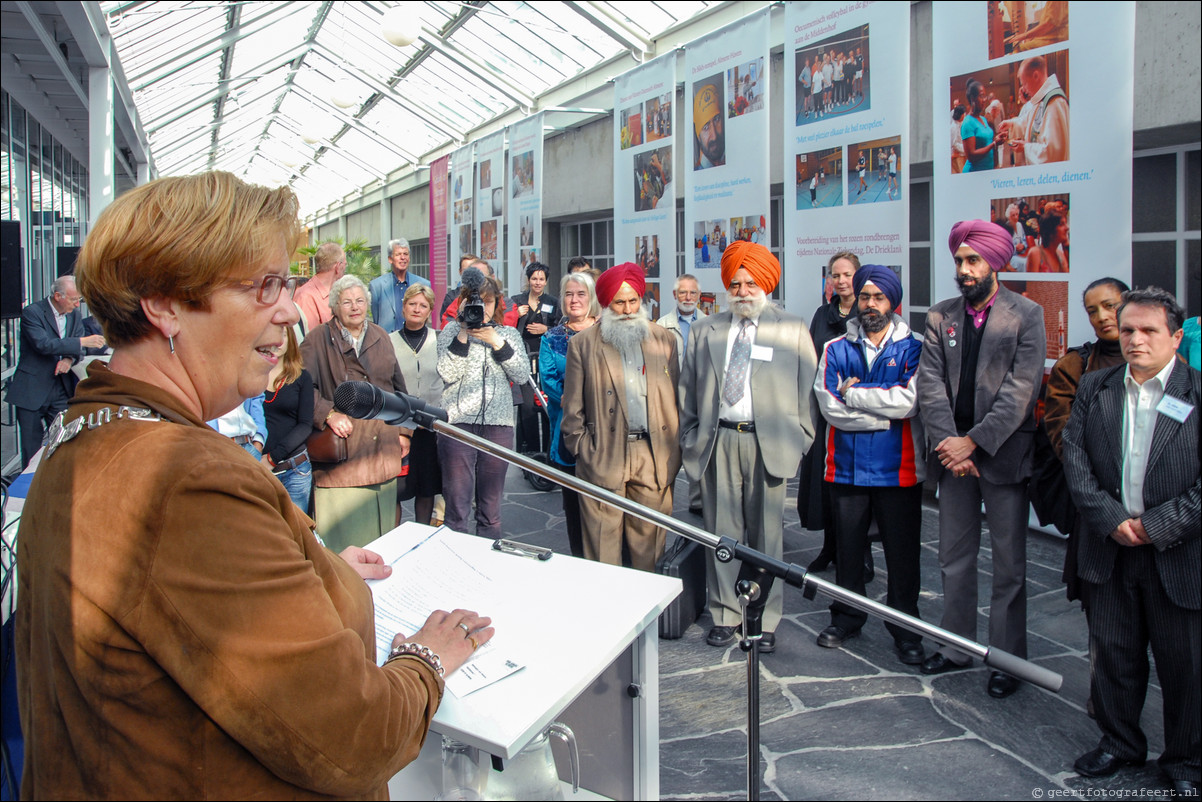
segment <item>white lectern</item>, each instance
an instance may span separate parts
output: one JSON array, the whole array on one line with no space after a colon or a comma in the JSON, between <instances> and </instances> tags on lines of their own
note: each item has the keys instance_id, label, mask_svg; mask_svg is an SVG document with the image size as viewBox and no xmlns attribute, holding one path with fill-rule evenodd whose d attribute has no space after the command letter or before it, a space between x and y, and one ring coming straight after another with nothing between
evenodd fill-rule
<instances>
[{"instance_id":1,"label":"white lectern","mask_svg":"<svg viewBox=\"0 0 1202 802\"><path fill-rule=\"evenodd\" d=\"M678 579L556 555L546 562L493 550L491 540L448 531L449 542L460 555L495 579L503 596L502 609L477 611L492 616L505 651L526 664L525 669L460 699L447 690L420 758L389 781L392 799L431 799L441 792L441 735L446 735L508 760L553 721L563 721L575 730L581 759L581 798L658 799L659 789L658 617L682 590ZM415 546L432 528L408 522L390 535L411 538Z\"/></svg>"}]
</instances>

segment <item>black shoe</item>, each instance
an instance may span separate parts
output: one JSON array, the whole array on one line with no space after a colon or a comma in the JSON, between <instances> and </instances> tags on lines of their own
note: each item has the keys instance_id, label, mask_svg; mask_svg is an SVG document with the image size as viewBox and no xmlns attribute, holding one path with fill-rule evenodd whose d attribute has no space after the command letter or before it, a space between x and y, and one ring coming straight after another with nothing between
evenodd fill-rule
<instances>
[{"instance_id":1,"label":"black shoe","mask_svg":"<svg viewBox=\"0 0 1202 802\"><path fill-rule=\"evenodd\" d=\"M769 654L775 652L776 648L776 642L775 633L764 631L760 640L759 651L762 654Z\"/></svg>"},{"instance_id":2,"label":"black shoe","mask_svg":"<svg viewBox=\"0 0 1202 802\"><path fill-rule=\"evenodd\" d=\"M826 648L840 648L846 641L859 635L859 630L850 631L838 626L832 625L823 630L817 637L817 645Z\"/></svg>"},{"instance_id":3,"label":"black shoe","mask_svg":"<svg viewBox=\"0 0 1202 802\"><path fill-rule=\"evenodd\" d=\"M936 675L953 671L962 670L969 668L968 664L963 665L956 663L937 651L936 653L922 662L920 669L921 673L925 675Z\"/></svg>"},{"instance_id":4,"label":"black shoe","mask_svg":"<svg viewBox=\"0 0 1202 802\"><path fill-rule=\"evenodd\" d=\"M1020 685L1020 681L1016 678L1003 672L997 671L992 671L987 684L987 691L990 696L994 698L1003 699L1008 697L1017 691Z\"/></svg>"},{"instance_id":5,"label":"black shoe","mask_svg":"<svg viewBox=\"0 0 1202 802\"><path fill-rule=\"evenodd\" d=\"M808 573L819 573L827 570L834 560L833 556L820 552L818 556L808 565L806 569Z\"/></svg>"},{"instance_id":6,"label":"black shoe","mask_svg":"<svg viewBox=\"0 0 1202 802\"><path fill-rule=\"evenodd\" d=\"M735 631L736 628L732 626L713 626L709 632L706 639L707 644L716 647L723 647L728 646L734 642L736 638Z\"/></svg>"},{"instance_id":7,"label":"black shoe","mask_svg":"<svg viewBox=\"0 0 1202 802\"><path fill-rule=\"evenodd\" d=\"M1108 777L1125 767L1142 767L1145 763L1145 759L1133 760L1121 758L1111 754L1099 747L1079 757L1074 764L1074 769L1079 775L1089 777Z\"/></svg>"},{"instance_id":8,"label":"black shoe","mask_svg":"<svg viewBox=\"0 0 1202 802\"><path fill-rule=\"evenodd\" d=\"M925 660L925 652L920 642L916 641L903 641L895 644L895 649L901 662L907 665L922 665Z\"/></svg>"},{"instance_id":9,"label":"black shoe","mask_svg":"<svg viewBox=\"0 0 1202 802\"><path fill-rule=\"evenodd\" d=\"M1199 790L1196 782L1190 780L1170 779L1173 794L1177 797L1196 798L1199 796Z\"/></svg>"}]
</instances>

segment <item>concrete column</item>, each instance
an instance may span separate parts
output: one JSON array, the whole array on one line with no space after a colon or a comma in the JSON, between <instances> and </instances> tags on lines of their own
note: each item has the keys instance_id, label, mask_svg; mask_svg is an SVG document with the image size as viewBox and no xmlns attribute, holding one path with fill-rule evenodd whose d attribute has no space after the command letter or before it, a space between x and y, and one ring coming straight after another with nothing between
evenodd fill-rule
<instances>
[{"instance_id":1,"label":"concrete column","mask_svg":"<svg viewBox=\"0 0 1202 802\"><path fill-rule=\"evenodd\" d=\"M93 226L98 216L114 199L115 185L114 89L111 72L108 67L93 67L88 70L89 124L89 197L90 222Z\"/></svg>"},{"instance_id":2,"label":"concrete column","mask_svg":"<svg viewBox=\"0 0 1202 802\"><path fill-rule=\"evenodd\" d=\"M136 181L139 186L149 182L150 178L150 170L148 162L136 162Z\"/></svg>"}]
</instances>

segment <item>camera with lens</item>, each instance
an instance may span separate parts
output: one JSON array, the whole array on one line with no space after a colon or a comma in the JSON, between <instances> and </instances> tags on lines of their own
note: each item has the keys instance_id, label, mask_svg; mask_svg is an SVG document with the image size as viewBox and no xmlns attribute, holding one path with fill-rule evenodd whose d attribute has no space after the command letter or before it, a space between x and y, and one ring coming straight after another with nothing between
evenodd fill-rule
<instances>
[{"instance_id":1,"label":"camera with lens","mask_svg":"<svg viewBox=\"0 0 1202 802\"><path fill-rule=\"evenodd\" d=\"M461 327L465 329L479 329L485 327L485 307L479 291L473 291L465 303L459 306L456 318Z\"/></svg>"}]
</instances>

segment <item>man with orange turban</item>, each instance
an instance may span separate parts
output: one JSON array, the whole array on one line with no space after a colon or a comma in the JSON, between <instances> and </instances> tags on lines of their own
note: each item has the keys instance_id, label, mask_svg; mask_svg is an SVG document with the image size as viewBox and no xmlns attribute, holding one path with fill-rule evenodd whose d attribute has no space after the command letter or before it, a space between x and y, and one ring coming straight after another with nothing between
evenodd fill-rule
<instances>
[{"instance_id":1,"label":"man with orange turban","mask_svg":"<svg viewBox=\"0 0 1202 802\"><path fill-rule=\"evenodd\" d=\"M780 561L783 554L783 515L787 481L794 477L815 433L810 401L817 359L806 323L769 302L767 297L779 282L782 268L766 247L745 241L733 241L722 254L721 271L730 309L697 321L692 327L680 378L682 451L688 478L701 481L703 517L706 529L721 536L729 536ZM707 564L709 609L714 621L706 642L720 648L733 643L741 616L735 588L740 565L718 562L711 551ZM776 581L766 603L760 651L768 654L776 649L775 632L783 611L783 584Z\"/></svg>"},{"instance_id":2,"label":"man with orange turban","mask_svg":"<svg viewBox=\"0 0 1202 802\"><path fill-rule=\"evenodd\" d=\"M633 263L623 263L603 272L596 282L597 298L603 308L600 322L573 337L568 346L562 396L561 448L575 458L577 477L668 515L673 510L672 486L681 464L676 391L679 369L675 336L650 321L640 304L647 285L643 271ZM609 564L621 566L624 544L634 568L653 572L664 550L665 531L608 504L580 496L584 557Z\"/></svg>"},{"instance_id":3,"label":"man with orange turban","mask_svg":"<svg viewBox=\"0 0 1202 802\"><path fill-rule=\"evenodd\" d=\"M917 377L919 409L928 445L928 476L938 482L940 517L939 557L944 593L943 629L977 641L978 607L977 555L980 547L982 501L989 526L993 563L988 644L1022 658L1027 657L1025 569L1028 514L1027 483L1032 471L1035 424L1033 413L1040 391L1047 345L1042 307L1032 301L999 285L997 275L1015 253L1010 232L987 220L967 220L954 224L948 240L960 296L937 303L927 313L925 337ZM932 675L970 667L972 658L946 645L921 664L922 673ZM995 670L987 682L987 693L996 698L1006 698L1018 690L1018 679Z\"/></svg>"}]
</instances>

